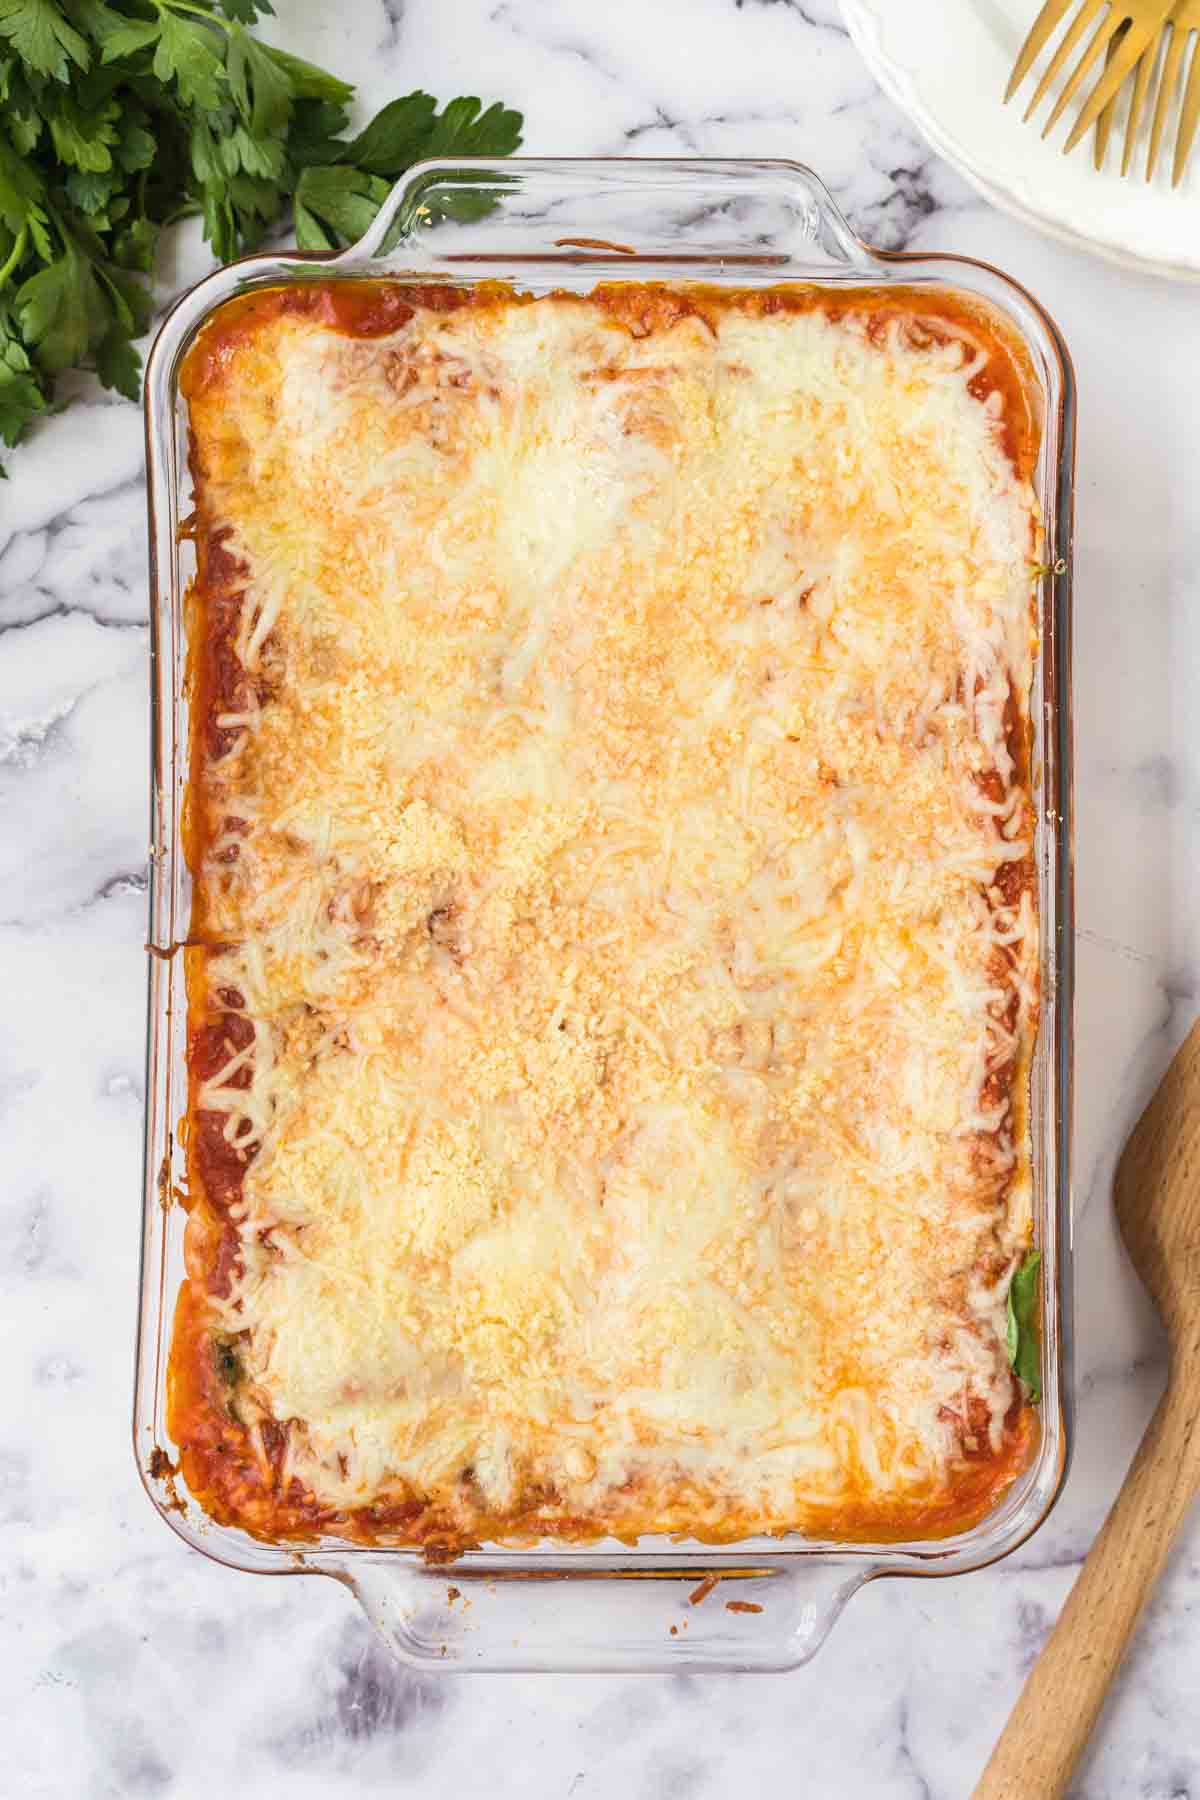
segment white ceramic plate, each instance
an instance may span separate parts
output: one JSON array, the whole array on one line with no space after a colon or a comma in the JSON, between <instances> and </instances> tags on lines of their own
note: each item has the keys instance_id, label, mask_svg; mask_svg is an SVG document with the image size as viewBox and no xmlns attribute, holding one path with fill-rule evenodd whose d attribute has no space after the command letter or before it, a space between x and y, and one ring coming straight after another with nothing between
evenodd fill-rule
<instances>
[{"instance_id":1,"label":"white ceramic plate","mask_svg":"<svg viewBox=\"0 0 1200 1800\"><path fill-rule=\"evenodd\" d=\"M1118 262L1178 279L1200 280L1200 141L1179 189L1170 188L1176 94L1168 124L1168 143L1152 184L1144 181L1145 147L1152 107L1147 106L1133 172L1122 181L1119 172L1124 133L1124 97L1102 171L1094 169L1091 135L1067 157L1060 152L1077 108L1070 105L1046 141L1039 134L1052 102L1045 99L1031 124L1022 124L1023 109L1062 32L1056 33L1019 93L1006 108L1001 100L1017 51L1039 8L1039 0L841 0L848 30L882 88L912 119L929 143L991 201L1047 233Z\"/></svg>"}]
</instances>

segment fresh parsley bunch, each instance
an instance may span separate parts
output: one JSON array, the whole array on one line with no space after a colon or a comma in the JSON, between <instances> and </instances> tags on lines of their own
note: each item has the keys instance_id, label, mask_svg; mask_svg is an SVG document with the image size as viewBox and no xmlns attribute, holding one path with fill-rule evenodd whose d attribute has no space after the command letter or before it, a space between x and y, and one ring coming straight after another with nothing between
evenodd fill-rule
<instances>
[{"instance_id":1,"label":"fresh parsley bunch","mask_svg":"<svg viewBox=\"0 0 1200 1800\"><path fill-rule=\"evenodd\" d=\"M353 88L321 68L259 42L249 30L257 14L273 12L266 0L0 0L0 440L14 445L31 419L51 405L56 375L70 367L92 367L105 385L137 399L141 362L132 340L146 331L152 314L148 278L162 227L196 213L221 261L253 249L291 206L300 248L324 252L363 234L396 177L424 157L450 154L503 156L520 145L521 116L497 103L484 110L473 96L453 100L440 110L433 96L417 91L389 103L356 138L345 139Z\"/></svg>"}]
</instances>

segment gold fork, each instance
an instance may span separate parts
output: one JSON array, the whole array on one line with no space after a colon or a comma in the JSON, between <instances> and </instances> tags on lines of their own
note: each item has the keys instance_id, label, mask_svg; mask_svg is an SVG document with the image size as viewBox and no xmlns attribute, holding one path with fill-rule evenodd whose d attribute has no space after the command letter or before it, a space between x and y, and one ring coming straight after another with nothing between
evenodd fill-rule
<instances>
[{"instance_id":1,"label":"gold fork","mask_svg":"<svg viewBox=\"0 0 1200 1800\"><path fill-rule=\"evenodd\" d=\"M1081 111L1065 149L1070 150L1115 97L1125 79L1142 57L1173 10L1171 0L1084 0L1042 75L1023 117L1029 120L1091 25L1100 21L1057 99L1043 129L1043 137L1049 133L1099 57L1111 48L1104 71ZM1046 0L1018 55L1004 96L1007 104L1024 80L1054 31L1074 6L1076 0Z\"/></svg>"},{"instance_id":2,"label":"gold fork","mask_svg":"<svg viewBox=\"0 0 1200 1800\"><path fill-rule=\"evenodd\" d=\"M1152 126L1145 180L1153 180L1171 100L1177 87L1190 33L1200 31L1200 0L1176 0L1162 30L1167 46ZM1200 39L1193 52L1182 97L1178 122L1172 185L1179 185L1200 123ZM1146 48L1137 64L1126 124L1121 174L1128 175L1139 127L1158 58L1158 44ZM1096 119L1095 167L1102 166L1117 107L1117 91L1107 97L1107 85L1083 111L1064 148L1069 151L1085 133L1093 115ZM1121 42L1120 34L1109 42L1108 51L1110 63Z\"/></svg>"},{"instance_id":3,"label":"gold fork","mask_svg":"<svg viewBox=\"0 0 1200 1800\"><path fill-rule=\"evenodd\" d=\"M1094 166L1098 172L1103 168L1112 129L1116 119L1119 95L1115 93L1100 110L1096 120L1094 143ZM1119 49L1124 34L1122 29L1111 39L1107 47L1106 68L1110 66ZM1153 58L1144 53L1137 65L1137 79L1141 77L1143 67L1148 63L1152 63Z\"/></svg>"},{"instance_id":4,"label":"gold fork","mask_svg":"<svg viewBox=\"0 0 1200 1800\"><path fill-rule=\"evenodd\" d=\"M1200 34L1200 0L1175 0L1169 19L1170 37L1164 60L1151 132L1146 172L1147 182L1153 178L1172 97L1179 83L1186 47L1192 34ZM1196 36L1180 106L1171 185L1179 186L1200 122L1200 35ZM1136 127L1132 112L1122 172L1126 170L1132 150L1132 134ZM1155 58L1147 54L1144 61L1151 66Z\"/></svg>"}]
</instances>

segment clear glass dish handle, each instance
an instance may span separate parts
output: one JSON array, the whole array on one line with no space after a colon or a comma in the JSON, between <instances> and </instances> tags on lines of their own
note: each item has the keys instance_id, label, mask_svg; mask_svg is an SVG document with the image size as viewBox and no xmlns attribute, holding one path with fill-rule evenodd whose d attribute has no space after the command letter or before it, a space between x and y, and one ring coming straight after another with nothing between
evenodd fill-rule
<instances>
[{"instance_id":1,"label":"clear glass dish handle","mask_svg":"<svg viewBox=\"0 0 1200 1800\"><path fill-rule=\"evenodd\" d=\"M779 269L779 276L862 279L880 265L854 234L821 180L802 163L773 160L512 158L502 162L468 159L430 161L416 166L389 195L367 234L333 263L361 272L364 262L388 270L491 272L490 264L515 277L522 265L595 264L598 274L616 274L662 260L675 280L694 256L699 279L738 279L738 271Z\"/></svg>"},{"instance_id":2,"label":"clear glass dish handle","mask_svg":"<svg viewBox=\"0 0 1200 1800\"><path fill-rule=\"evenodd\" d=\"M801 1666L818 1651L852 1594L879 1571L848 1559L797 1557L730 1568L663 1566L635 1570L549 1564L543 1568L472 1559L440 1569L364 1552L326 1570L349 1587L396 1659L413 1666L485 1671L612 1671L675 1672L708 1668L783 1671Z\"/></svg>"}]
</instances>

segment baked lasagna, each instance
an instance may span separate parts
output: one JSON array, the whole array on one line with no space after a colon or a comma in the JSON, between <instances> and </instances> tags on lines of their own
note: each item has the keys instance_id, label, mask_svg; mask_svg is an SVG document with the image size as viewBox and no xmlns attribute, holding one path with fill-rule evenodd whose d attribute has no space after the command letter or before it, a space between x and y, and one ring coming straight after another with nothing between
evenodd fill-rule
<instances>
[{"instance_id":1,"label":"baked lasagna","mask_svg":"<svg viewBox=\"0 0 1200 1800\"><path fill-rule=\"evenodd\" d=\"M997 319L931 290L725 289L630 282L534 297L504 286L326 282L257 292L217 311L187 358L197 573L188 601L190 707L187 1278L176 1306L168 1417L189 1489L211 1516L263 1537L417 1544L437 1558L478 1543L677 1534L709 1544L791 1532L841 1542L952 1534L986 1513L1029 1460L1036 1416L1005 1354L1005 1295L1032 1233L1027 1078L1039 1003L1030 747L1037 426L1023 357Z\"/></svg>"}]
</instances>

